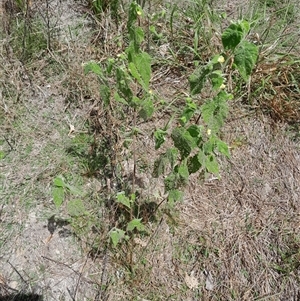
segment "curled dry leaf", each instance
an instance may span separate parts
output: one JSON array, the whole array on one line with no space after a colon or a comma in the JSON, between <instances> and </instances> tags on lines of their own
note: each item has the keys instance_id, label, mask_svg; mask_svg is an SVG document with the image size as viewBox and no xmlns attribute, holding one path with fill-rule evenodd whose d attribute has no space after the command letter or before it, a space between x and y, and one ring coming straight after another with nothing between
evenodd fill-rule
<instances>
[{"instance_id":1,"label":"curled dry leaf","mask_svg":"<svg viewBox=\"0 0 300 301\"><path fill-rule=\"evenodd\" d=\"M206 281L205 286L206 290L211 291L214 289L214 283L212 275L210 272L205 270L204 273L206 277Z\"/></svg>"},{"instance_id":2,"label":"curled dry leaf","mask_svg":"<svg viewBox=\"0 0 300 301\"><path fill-rule=\"evenodd\" d=\"M190 275L190 277L186 272L185 275L185 282L188 287L188 288L193 289L197 288L199 285L199 283L197 279L194 275L194 274L193 270Z\"/></svg>"}]
</instances>

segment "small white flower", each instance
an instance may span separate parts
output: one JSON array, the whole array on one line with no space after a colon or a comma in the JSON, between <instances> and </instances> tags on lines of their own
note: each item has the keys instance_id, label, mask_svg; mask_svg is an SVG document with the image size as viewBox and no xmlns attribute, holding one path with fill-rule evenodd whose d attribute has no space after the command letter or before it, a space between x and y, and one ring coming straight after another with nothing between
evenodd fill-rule
<instances>
[{"instance_id":1,"label":"small white flower","mask_svg":"<svg viewBox=\"0 0 300 301\"><path fill-rule=\"evenodd\" d=\"M220 86L220 90L221 88L222 90L226 88L225 84L223 84Z\"/></svg>"},{"instance_id":2,"label":"small white flower","mask_svg":"<svg viewBox=\"0 0 300 301\"><path fill-rule=\"evenodd\" d=\"M207 135L210 136L211 134L211 129L208 129L207 131Z\"/></svg>"},{"instance_id":3,"label":"small white flower","mask_svg":"<svg viewBox=\"0 0 300 301\"><path fill-rule=\"evenodd\" d=\"M225 61L224 57L221 55L220 57L219 55L218 62L220 63L224 63Z\"/></svg>"}]
</instances>

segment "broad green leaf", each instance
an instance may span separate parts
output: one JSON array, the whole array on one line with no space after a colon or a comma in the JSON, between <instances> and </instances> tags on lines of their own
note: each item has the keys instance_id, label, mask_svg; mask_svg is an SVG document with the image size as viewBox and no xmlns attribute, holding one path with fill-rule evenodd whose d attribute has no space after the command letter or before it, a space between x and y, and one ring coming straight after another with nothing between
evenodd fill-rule
<instances>
[{"instance_id":1,"label":"broad green leaf","mask_svg":"<svg viewBox=\"0 0 300 301\"><path fill-rule=\"evenodd\" d=\"M228 94L224 91L220 91L212 100L209 100L201 106L202 117L204 121L208 126L208 127L213 133L217 133L224 123L226 117L228 113L228 108L227 99L229 98L230 94Z\"/></svg>"},{"instance_id":2,"label":"broad green leaf","mask_svg":"<svg viewBox=\"0 0 300 301\"><path fill-rule=\"evenodd\" d=\"M54 188L53 186L52 192L53 200L56 207L56 208L60 208L60 207L62 204L64 200L64 189L63 187L55 186Z\"/></svg>"},{"instance_id":3,"label":"broad green leaf","mask_svg":"<svg viewBox=\"0 0 300 301\"><path fill-rule=\"evenodd\" d=\"M154 132L155 146L155 150L159 149L161 145L165 142L165 138L167 134L167 132L165 130L159 129Z\"/></svg>"},{"instance_id":4,"label":"broad green leaf","mask_svg":"<svg viewBox=\"0 0 300 301\"><path fill-rule=\"evenodd\" d=\"M202 140L201 129L202 126L198 126L198 125L193 124L187 128L187 130L194 139L196 142L198 146L199 146Z\"/></svg>"},{"instance_id":5,"label":"broad green leaf","mask_svg":"<svg viewBox=\"0 0 300 301\"><path fill-rule=\"evenodd\" d=\"M154 165L153 172L153 176L154 178L158 178L160 175L164 174L166 166L168 162L168 160L164 153L161 155L160 155L158 159L155 160Z\"/></svg>"},{"instance_id":6,"label":"broad green leaf","mask_svg":"<svg viewBox=\"0 0 300 301\"><path fill-rule=\"evenodd\" d=\"M81 190L74 186L70 185L66 183L65 186L70 192L71 193L74 195L77 195L82 196L83 194L83 192Z\"/></svg>"},{"instance_id":7,"label":"broad green leaf","mask_svg":"<svg viewBox=\"0 0 300 301\"><path fill-rule=\"evenodd\" d=\"M126 238L125 235L125 231L122 230L117 228L112 229L109 233L109 235L114 247L116 247L119 242L123 239Z\"/></svg>"},{"instance_id":8,"label":"broad green leaf","mask_svg":"<svg viewBox=\"0 0 300 301\"><path fill-rule=\"evenodd\" d=\"M83 202L79 199L75 199L77 200L72 200L68 202L67 206L68 214L71 216L77 217L85 214L85 208Z\"/></svg>"},{"instance_id":9,"label":"broad green leaf","mask_svg":"<svg viewBox=\"0 0 300 301\"><path fill-rule=\"evenodd\" d=\"M188 168L188 170L189 174L197 172L202 166L201 162L199 162L198 155L199 154L197 154L193 156L188 158L187 164Z\"/></svg>"},{"instance_id":10,"label":"broad green leaf","mask_svg":"<svg viewBox=\"0 0 300 301\"><path fill-rule=\"evenodd\" d=\"M98 64L98 63L91 61L85 64L84 65L84 71L85 75L90 72L92 72L97 75L101 77L103 76L103 73L101 68Z\"/></svg>"},{"instance_id":11,"label":"broad green leaf","mask_svg":"<svg viewBox=\"0 0 300 301\"><path fill-rule=\"evenodd\" d=\"M244 31L242 26L238 23L233 23L223 32L222 37L222 43L225 50L234 50L236 47L242 40L244 36Z\"/></svg>"},{"instance_id":12,"label":"broad green leaf","mask_svg":"<svg viewBox=\"0 0 300 301\"><path fill-rule=\"evenodd\" d=\"M177 189L178 179L177 175L175 173L171 173L171 174L167 176L164 180L165 190L168 191L174 190Z\"/></svg>"},{"instance_id":13,"label":"broad green leaf","mask_svg":"<svg viewBox=\"0 0 300 301\"><path fill-rule=\"evenodd\" d=\"M62 176L58 176L53 180L53 184L58 187L65 187L66 185L64 181Z\"/></svg>"},{"instance_id":14,"label":"broad green leaf","mask_svg":"<svg viewBox=\"0 0 300 301\"><path fill-rule=\"evenodd\" d=\"M223 141L219 139L216 140L216 145L217 149L220 153L226 155L224 156L230 157L229 149L227 144Z\"/></svg>"},{"instance_id":15,"label":"broad green leaf","mask_svg":"<svg viewBox=\"0 0 300 301\"><path fill-rule=\"evenodd\" d=\"M190 134L190 133L183 128L175 128L172 132L171 137L173 141L175 146L179 151L181 155L182 159L186 158L191 152L193 148L197 146L195 141L193 137Z\"/></svg>"},{"instance_id":16,"label":"broad green leaf","mask_svg":"<svg viewBox=\"0 0 300 301\"><path fill-rule=\"evenodd\" d=\"M175 148L168 148L168 150L166 152L166 157L168 160L172 169L173 169L177 159L178 154L178 150Z\"/></svg>"},{"instance_id":17,"label":"broad green leaf","mask_svg":"<svg viewBox=\"0 0 300 301\"><path fill-rule=\"evenodd\" d=\"M215 90L219 89L224 82L224 78L222 74L221 70L216 70L211 73L210 78L212 82L213 89Z\"/></svg>"},{"instance_id":18,"label":"broad green leaf","mask_svg":"<svg viewBox=\"0 0 300 301\"><path fill-rule=\"evenodd\" d=\"M116 91L114 94L114 98L116 101L126 105L128 105L128 103L124 98L120 97L120 96Z\"/></svg>"},{"instance_id":19,"label":"broad green leaf","mask_svg":"<svg viewBox=\"0 0 300 301\"><path fill-rule=\"evenodd\" d=\"M205 167L207 170L209 172L213 174L218 175L219 173L219 166L216 160L214 155L210 155L206 157L205 163Z\"/></svg>"},{"instance_id":20,"label":"broad green leaf","mask_svg":"<svg viewBox=\"0 0 300 301\"><path fill-rule=\"evenodd\" d=\"M111 91L109 87L109 86L103 84L101 85L100 86L100 95L103 101L105 106L107 107L109 105L110 101Z\"/></svg>"},{"instance_id":21,"label":"broad green leaf","mask_svg":"<svg viewBox=\"0 0 300 301\"><path fill-rule=\"evenodd\" d=\"M152 117L154 111L154 107L153 102L151 98L147 99L146 98L143 102L142 100L142 107L140 111L139 112L139 116L144 119L144 121Z\"/></svg>"},{"instance_id":22,"label":"broad green leaf","mask_svg":"<svg viewBox=\"0 0 300 301\"><path fill-rule=\"evenodd\" d=\"M117 202L122 204L128 208L130 209L131 208L132 200L128 198L125 194L125 192L121 192L117 194L117 200L116 200Z\"/></svg>"},{"instance_id":23,"label":"broad green leaf","mask_svg":"<svg viewBox=\"0 0 300 301\"><path fill-rule=\"evenodd\" d=\"M144 231L145 228L141 221L143 219L134 219L132 220L128 223L128 224L126 228L126 231L134 231L132 230L137 229L139 231Z\"/></svg>"},{"instance_id":24,"label":"broad green leaf","mask_svg":"<svg viewBox=\"0 0 300 301\"><path fill-rule=\"evenodd\" d=\"M202 90L206 82L208 74L212 71L211 70L210 66L203 66L205 67L201 67L195 70L191 76L189 77L190 91L191 95L195 95L201 93Z\"/></svg>"},{"instance_id":25,"label":"broad green leaf","mask_svg":"<svg viewBox=\"0 0 300 301\"><path fill-rule=\"evenodd\" d=\"M127 73L121 68L117 68L116 70L117 88L119 92L120 97L125 99L128 103L132 103L131 102L133 95L129 83L129 79Z\"/></svg>"},{"instance_id":26,"label":"broad green leaf","mask_svg":"<svg viewBox=\"0 0 300 301\"><path fill-rule=\"evenodd\" d=\"M187 103L185 107L181 117L180 116L180 121L182 125L185 125L191 118L194 114L197 108L196 102L195 104L191 99L187 99Z\"/></svg>"},{"instance_id":27,"label":"broad green leaf","mask_svg":"<svg viewBox=\"0 0 300 301\"><path fill-rule=\"evenodd\" d=\"M180 177L180 179L183 185L186 185L187 181L188 183L189 173L188 167L186 163L187 162L182 162L179 167L178 169L178 173Z\"/></svg>"},{"instance_id":28,"label":"broad green leaf","mask_svg":"<svg viewBox=\"0 0 300 301\"><path fill-rule=\"evenodd\" d=\"M149 84L151 76L151 58L149 54L145 52L135 53L134 53L130 50L129 57L129 68L130 72L133 76L143 88L146 91L150 90L149 89Z\"/></svg>"},{"instance_id":29,"label":"broad green leaf","mask_svg":"<svg viewBox=\"0 0 300 301\"><path fill-rule=\"evenodd\" d=\"M171 205L175 205L173 204L179 201L182 201L183 199L183 192L176 189L172 190L170 190L168 194L168 203Z\"/></svg>"},{"instance_id":30,"label":"broad green leaf","mask_svg":"<svg viewBox=\"0 0 300 301\"><path fill-rule=\"evenodd\" d=\"M234 63L237 68L239 71L243 79L247 82L257 61L258 57L258 47L254 44L247 41L243 41L236 50L235 52L234 59Z\"/></svg>"}]
</instances>

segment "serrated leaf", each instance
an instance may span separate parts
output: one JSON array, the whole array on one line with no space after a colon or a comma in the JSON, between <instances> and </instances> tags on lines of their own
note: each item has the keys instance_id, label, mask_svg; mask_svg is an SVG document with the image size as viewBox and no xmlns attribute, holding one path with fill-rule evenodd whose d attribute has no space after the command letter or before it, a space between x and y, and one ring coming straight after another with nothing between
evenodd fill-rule
<instances>
[{"instance_id":1,"label":"serrated leaf","mask_svg":"<svg viewBox=\"0 0 300 301\"><path fill-rule=\"evenodd\" d=\"M168 160L172 169L173 169L174 165L175 165L178 155L178 150L175 148L169 148L166 152L166 157Z\"/></svg>"},{"instance_id":2,"label":"serrated leaf","mask_svg":"<svg viewBox=\"0 0 300 301\"><path fill-rule=\"evenodd\" d=\"M226 29L225 30L222 35L222 43L225 50L234 50L236 47L242 40L244 36L244 31L242 26L238 23L233 23Z\"/></svg>"},{"instance_id":3,"label":"serrated leaf","mask_svg":"<svg viewBox=\"0 0 300 301\"><path fill-rule=\"evenodd\" d=\"M210 76L212 83L213 89L215 90L219 89L224 82L224 78L221 71L219 70L215 70L217 71L213 71Z\"/></svg>"},{"instance_id":4,"label":"serrated leaf","mask_svg":"<svg viewBox=\"0 0 300 301\"><path fill-rule=\"evenodd\" d=\"M185 184L187 183L189 176L189 172L188 167L186 163L187 162L182 162L179 167L178 169L178 173L182 182L182 184L186 185Z\"/></svg>"},{"instance_id":5,"label":"serrated leaf","mask_svg":"<svg viewBox=\"0 0 300 301\"><path fill-rule=\"evenodd\" d=\"M159 149L161 145L165 142L165 138L167 134L167 132L166 131L161 129L157 129L154 133L155 145L155 150Z\"/></svg>"},{"instance_id":6,"label":"serrated leaf","mask_svg":"<svg viewBox=\"0 0 300 301\"><path fill-rule=\"evenodd\" d=\"M53 184L58 187L65 187L65 183L63 178L62 176L58 176L53 180Z\"/></svg>"},{"instance_id":7,"label":"serrated leaf","mask_svg":"<svg viewBox=\"0 0 300 301\"><path fill-rule=\"evenodd\" d=\"M67 206L68 214L71 216L77 217L85 214L85 208L83 202L79 199L75 199L77 200L72 200L68 202Z\"/></svg>"},{"instance_id":8,"label":"serrated leaf","mask_svg":"<svg viewBox=\"0 0 300 301\"><path fill-rule=\"evenodd\" d=\"M145 228L141 221L143 219L134 219L132 220L127 224L126 231L134 231L132 230L137 229L139 231L144 231Z\"/></svg>"},{"instance_id":9,"label":"serrated leaf","mask_svg":"<svg viewBox=\"0 0 300 301\"><path fill-rule=\"evenodd\" d=\"M186 105L180 118L181 125L185 125L191 118L194 114L197 108L197 104L190 98L187 98L186 103Z\"/></svg>"},{"instance_id":10,"label":"serrated leaf","mask_svg":"<svg viewBox=\"0 0 300 301\"><path fill-rule=\"evenodd\" d=\"M132 62L129 63L129 69L131 73L138 82L144 89L146 91L150 90L149 89L149 84L151 76L151 57L146 52L142 52L137 54L135 53L131 54L132 58Z\"/></svg>"},{"instance_id":11,"label":"serrated leaf","mask_svg":"<svg viewBox=\"0 0 300 301\"><path fill-rule=\"evenodd\" d=\"M90 72L92 72L97 75L101 77L103 76L102 68L98 65L98 63L91 61L85 64L84 65L84 71L85 75Z\"/></svg>"},{"instance_id":12,"label":"serrated leaf","mask_svg":"<svg viewBox=\"0 0 300 301\"><path fill-rule=\"evenodd\" d=\"M257 61L258 57L258 47L254 44L247 41L243 41L236 50L235 52L234 59L234 63L237 68L243 79L247 82Z\"/></svg>"},{"instance_id":13,"label":"serrated leaf","mask_svg":"<svg viewBox=\"0 0 300 301\"><path fill-rule=\"evenodd\" d=\"M172 205L177 202L183 200L183 192L179 190L175 189L174 190L170 190L168 194L168 203Z\"/></svg>"},{"instance_id":14,"label":"serrated leaf","mask_svg":"<svg viewBox=\"0 0 300 301\"><path fill-rule=\"evenodd\" d=\"M144 119L144 121L152 117L154 111L154 107L152 99L147 99L142 102L142 108L139 112L139 116Z\"/></svg>"},{"instance_id":15,"label":"serrated leaf","mask_svg":"<svg viewBox=\"0 0 300 301\"><path fill-rule=\"evenodd\" d=\"M197 154L193 156L188 158L187 164L188 168L188 172L191 173L189 174L197 172L202 166L202 165L199 160L198 158L198 154Z\"/></svg>"},{"instance_id":16,"label":"serrated leaf","mask_svg":"<svg viewBox=\"0 0 300 301\"><path fill-rule=\"evenodd\" d=\"M119 242L123 239L125 238L125 231L122 230L117 228L112 229L109 233L109 235L114 247L116 247Z\"/></svg>"},{"instance_id":17,"label":"serrated leaf","mask_svg":"<svg viewBox=\"0 0 300 301\"><path fill-rule=\"evenodd\" d=\"M54 188L53 186L52 193L53 201L57 209L58 208L62 205L62 204L64 200L64 189L63 187L55 186Z\"/></svg>"},{"instance_id":18,"label":"serrated leaf","mask_svg":"<svg viewBox=\"0 0 300 301\"><path fill-rule=\"evenodd\" d=\"M116 200L117 202L122 204L128 208L130 209L131 208L132 200L128 198L125 194L125 192L121 192L117 194L117 200Z\"/></svg>"},{"instance_id":19,"label":"serrated leaf","mask_svg":"<svg viewBox=\"0 0 300 301\"><path fill-rule=\"evenodd\" d=\"M228 157L230 157L228 145L223 141L218 139L216 141L216 146L218 151Z\"/></svg>"},{"instance_id":20,"label":"serrated leaf","mask_svg":"<svg viewBox=\"0 0 300 301\"><path fill-rule=\"evenodd\" d=\"M206 157L205 163L205 167L207 170L209 172L213 174L218 175L219 173L219 166L217 161L216 160L214 155L210 155Z\"/></svg>"},{"instance_id":21,"label":"serrated leaf","mask_svg":"<svg viewBox=\"0 0 300 301\"><path fill-rule=\"evenodd\" d=\"M127 102L131 103L131 102L133 95L129 84L129 80L126 73L123 69L119 68L116 69L117 88L120 94L121 94L120 97L125 99Z\"/></svg>"},{"instance_id":22,"label":"serrated leaf","mask_svg":"<svg viewBox=\"0 0 300 301\"><path fill-rule=\"evenodd\" d=\"M195 141L193 137L190 134L190 133L183 128L175 128L172 132L171 137L173 141L175 146L179 151L181 155L182 159L186 158L191 152L193 148L197 146Z\"/></svg>"},{"instance_id":23,"label":"serrated leaf","mask_svg":"<svg viewBox=\"0 0 300 301\"><path fill-rule=\"evenodd\" d=\"M166 158L165 154L161 154L158 159L155 160L154 165L153 172L153 176L154 178L158 178L160 175L164 174L166 166L166 165L168 161L167 156Z\"/></svg>"},{"instance_id":24,"label":"serrated leaf","mask_svg":"<svg viewBox=\"0 0 300 301\"><path fill-rule=\"evenodd\" d=\"M165 190L168 191L175 190L177 187L177 175L174 173L172 173L168 175L164 180Z\"/></svg>"},{"instance_id":25,"label":"serrated leaf","mask_svg":"<svg viewBox=\"0 0 300 301\"><path fill-rule=\"evenodd\" d=\"M204 121L213 132L214 133L218 132L224 123L226 117L228 113L228 107L227 100L229 96L230 95L223 91L220 91L212 100L208 100L207 102L202 105L200 109L202 113L202 117Z\"/></svg>"},{"instance_id":26,"label":"serrated leaf","mask_svg":"<svg viewBox=\"0 0 300 301\"><path fill-rule=\"evenodd\" d=\"M211 70L210 66L203 66L205 67L201 67L195 70L191 76L189 77L190 91L191 95L195 95L201 93L202 90L206 82L208 74L209 74Z\"/></svg>"},{"instance_id":27,"label":"serrated leaf","mask_svg":"<svg viewBox=\"0 0 300 301\"><path fill-rule=\"evenodd\" d=\"M114 98L116 101L126 105L128 105L128 103L124 98L120 97L120 96L116 91L114 94Z\"/></svg>"},{"instance_id":28,"label":"serrated leaf","mask_svg":"<svg viewBox=\"0 0 300 301\"><path fill-rule=\"evenodd\" d=\"M110 101L111 91L109 87L109 86L103 84L101 85L100 86L100 95L103 101L105 106L107 107L109 105Z\"/></svg>"},{"instance_id":29,"label":"serrated leaf","mask_svg":"<svg viewBox=\"0 0 300 301\"><path fill-rule=\"evenodd\" d=\"M68 188L68 189L70 192L71 193L74 195L76 195L83 196L83 192L81 190L74 186L70 185L66 183L65 182L65 187Z\"/></svg>"}]
</instances>

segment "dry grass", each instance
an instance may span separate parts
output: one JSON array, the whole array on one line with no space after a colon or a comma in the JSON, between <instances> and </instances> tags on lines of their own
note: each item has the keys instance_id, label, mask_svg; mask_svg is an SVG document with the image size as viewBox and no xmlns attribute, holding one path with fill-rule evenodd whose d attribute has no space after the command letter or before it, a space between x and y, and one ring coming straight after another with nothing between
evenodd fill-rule
<instances>
[{"instance_id":1,"label":"dry grass","mask_svg":"<svg viewBox=\"0 0 300 301\"><path fill-rule=\"evenodd\" d=\"M290 139L286 122L294 124L299 122L299 98L298 94L299 64L295 55L282 59L275 64L265 62L259 65L251 81L250 91L256 98L251 104L236 100L231 103L231 114L223 130L223 138L231 147L231 160L220 159L222 178L197 179L194 175L186 189L184 200L173 209L166 207L162 179L151 179L152 164L157 155L151 135L153 128L165 125L170 113L181 106L188 87L187 76L191 73L193 54L185 55L184 43L193 46L193 32L188 19L173 24L177 30L174 43L169 45L173 51L162 54L162 46L166 46L165 40L156 44L150 38L151 52L155 59L152 87L169 106L164 112L157 112L151 120L139 126L141 132L137 141L137 185L141 202L163 203L154 220L149 208L144 213L148 235L136 236L134 240L117 248L107 248L107 232L118 223L119 213L113 202L114 193L131 185L133 161L129 150L124 150L122 142L130 130L122 127L122 121L131 119L130 110L120 115L120 107L113 103L111 115L104 111L99 96L98 84L94 76L83 76L82 63L91 59L102 61L123 51L126 44L121 35L127 26L125 21L117 23L107 11L107 18L94 19L93 27L83 26L83 34L72 40L65 32L53 40L52 47L28 64L21 63L9 47L1 50L1 75L2 99L0 115L1 121L1 150L6 156L1 162L3 184L0 191L3 201L0 205L1 221L1 260L9 258L29 284L44 286L39 290L48 301L74 297L79 300L89 296L91 300L293 300L300 299L300 154L299 143ZM65 174L70 182L79 183L86 191L85 202L90 218L78 218L73 224L78 240L64 239L57 234L47 244L43 242L49 234L46 227L47 220L54 212L62 216L67 215L65 205L58 212L52 203L51 187L53 178L58 174ZM0 274L6 278L8 287L22 281L5 261ZM99 155L109 156L111 167L102 168ZM110 176L111 169L119 167L118 179ZM212 275L214 285L207 290L208 273ZM78 136L82 134L84 146L75 143ZM94 140L85 137L90 131L96 135ZM172 35L161 26L160 30L167 37ZM203 59L208 57L208 49L202 53ZM87 11L79 6L76 14ZM78 245L82 248L82 253L78 252ZM76 131L69 132L72 125Z\"/></svg>"}]
</instances>

